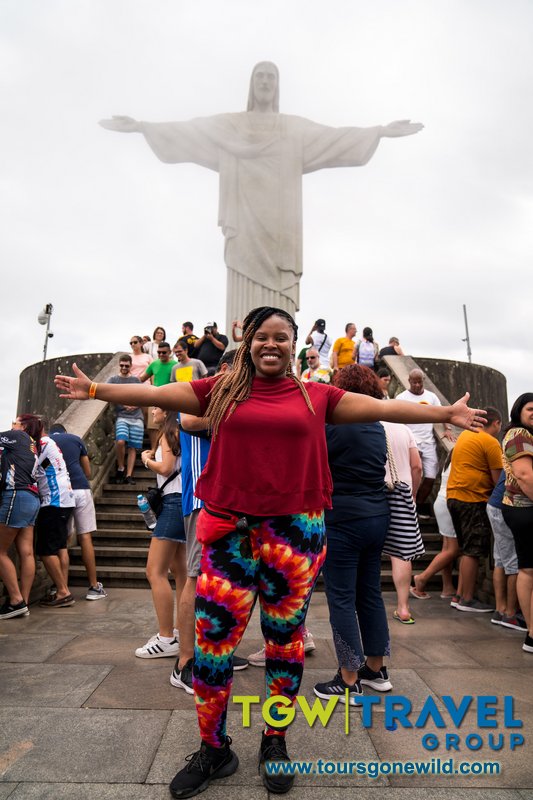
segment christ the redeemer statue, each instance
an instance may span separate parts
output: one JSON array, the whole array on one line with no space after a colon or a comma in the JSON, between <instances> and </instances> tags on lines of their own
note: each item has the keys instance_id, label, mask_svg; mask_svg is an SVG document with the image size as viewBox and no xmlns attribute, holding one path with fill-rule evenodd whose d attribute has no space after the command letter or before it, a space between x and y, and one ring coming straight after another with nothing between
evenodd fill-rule
<instances>
[{"instance_id":1,"label":"christ the redeemer statue","mask_svg":"<svg viewBox=\"0 0 533 800\"><path fill-rule=\"evenodd\" d=\"M228 113L181 122L156 123L140 122L129 117L117 116L100 122L103 127L120 132L141 132L157 157L166 163L192 162L219 172L219 224L225 238L224 256L228 272L227 287L226 324L243 317L251 308L262 305L280 306L293 314L299 307L299 283L302 272L302 174L325 168L362 166L367 163L374 153L382 137L398 137L417 133L424 125L403 120L368 128L343 127L335 128L322 125L301 117L279 113L279 75L277 67L269 62L259 62L252 71L247 112Z\"/></svg>"}]
</instances>

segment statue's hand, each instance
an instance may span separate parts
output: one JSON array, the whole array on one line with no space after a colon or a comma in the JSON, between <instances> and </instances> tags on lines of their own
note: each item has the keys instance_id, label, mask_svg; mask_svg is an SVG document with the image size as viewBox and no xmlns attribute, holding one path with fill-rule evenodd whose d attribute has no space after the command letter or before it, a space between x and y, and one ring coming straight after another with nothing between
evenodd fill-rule
<instances>
[{"instance_id":1,"label":"statue's hand","mask_svg":"<svg viewBox=\"0 0 533 800\"><path fill-rule=\"evenodd\" d=\"M419 132L425 126L421 123L415 123L408 120L398 120L392 122L385 126L383 128L382 136L392 138L411 135Z\"/></svg>"},{"instance_id":2,"label":"statue's hand","mask_svg":"<svg viewBox=\"0 0 533 800\"><path fill-rule=\"evenodd\" d=\"M140 132L140 123L136 120L128 116L114 116L110 119L104 119L99 121L99 124L106 129L121 132L131 133L132 132Z\"/></svg>"}]
</instances>

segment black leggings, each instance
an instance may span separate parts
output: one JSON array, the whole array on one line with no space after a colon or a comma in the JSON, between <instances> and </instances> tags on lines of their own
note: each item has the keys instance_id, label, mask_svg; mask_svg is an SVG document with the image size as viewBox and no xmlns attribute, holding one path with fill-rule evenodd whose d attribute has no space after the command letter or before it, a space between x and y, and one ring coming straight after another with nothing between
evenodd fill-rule
<instances>
[{"instance_id":1,"label":"black leggings","mask_svg":"<svg viewBox=\"0 0 533 800\"><path fill-rule=\"evenodd\" d=\"M502 504L502 512L504 520L512 532L516 549L519 569L529 569L533 568L533 506L519 507L513 507Z\"/></svg>"}]
</instances>

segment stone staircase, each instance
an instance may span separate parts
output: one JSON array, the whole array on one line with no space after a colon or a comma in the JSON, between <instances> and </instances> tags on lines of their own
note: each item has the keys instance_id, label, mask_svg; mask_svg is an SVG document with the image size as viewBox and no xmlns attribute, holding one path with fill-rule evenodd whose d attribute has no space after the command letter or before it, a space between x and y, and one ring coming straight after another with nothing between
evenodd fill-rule
<instances>
[{"instance_id":1,"label":"stone staircase","mask_svg":"<svg viewBox=\"0 0 533 800\"><path fill-rule=\"evenodd\" d=\"M133 476L136 481L135 485L116 485L108 481L103 484L101 495L95 499L97 519L97 531L93 538L98 576L105 587L126 587L149 588L145 573L150 537L136 503L136 495L155 485L154 473L147 471L138 458ZM85 585L87 581L84 567L81 558L81 548L77 546L69 548L70 562L69 582L73 585Z\"/></svg>"}]
</instances>

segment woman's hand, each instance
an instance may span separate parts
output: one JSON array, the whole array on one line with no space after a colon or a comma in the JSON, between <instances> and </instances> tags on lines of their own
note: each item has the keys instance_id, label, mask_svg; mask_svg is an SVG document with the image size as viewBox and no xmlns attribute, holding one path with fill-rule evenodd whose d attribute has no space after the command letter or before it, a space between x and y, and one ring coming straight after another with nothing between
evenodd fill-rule
<instances>
[{"instance_id":1,"label":"woman's hand","mask_svg":"<svg viewBox=\"0 0 533 800\"><path fill-rule=\"evenodd\" d=\"M450 424L454 425L458 427L476 432L483 428L486 423L485 418L487 413L483 410L469 408L467 403L471 395L467 392L463 397L458 400L450 407L451 413L449 420Z\"/></svg>"},{"instance_id":2,"label":"woman's hand","mask_svg":"<svg viewBox=\"0 0 533 800\"><path fill-rule=\"evenodd\" d=\"M141 454L141 460L144 466L147 467L147 463L146 462L151 459L154 459L154 454L152 450L143 450Z\"/></svg>"},{"instance_id":3,"label":"woman's hand","mask_svg":"<svg viewBox=\"0 0 533 800\"><path fill-rule=\"evenodd\" d=\"M81 371L74 362L72 368L74 373L74 377L58 374L53 381L60 392L60 398L75 400L85 400L89 399L89 391L91 384L90 378Z\"/></svg>"}]
</instances>

